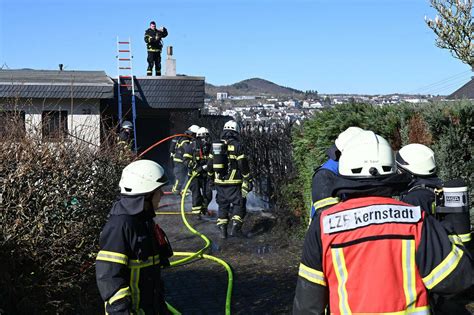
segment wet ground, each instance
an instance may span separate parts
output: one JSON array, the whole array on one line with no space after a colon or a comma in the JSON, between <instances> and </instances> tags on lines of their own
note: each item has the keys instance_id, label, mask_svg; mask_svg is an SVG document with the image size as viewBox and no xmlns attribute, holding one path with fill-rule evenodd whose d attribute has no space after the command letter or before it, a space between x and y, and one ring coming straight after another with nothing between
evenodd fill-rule
<instances>
[{"instance_id":1,"label":"wet ground","mask_svg":"<svg viewBox=\"0 0 474 315\"><path fill-rule=\"evenodd\" d=\"M275 221L274 216L261 211L249 213L243 226L243 232L248 236L243 238L236 238L230 237L225 240L219 239L215 223L216 219L213 211L214 216L206 216L200 220L194 215L187 215L189 222L194 228L207 236L212 242L210 254L226 261L232 268L234 278L232 300L232 314L286 314L290 313L297 277L297 269L300 257L300 247L296 241L289 239L280 233L269 233ZM227 285L227 274L224 268L219 264L209 260L202 259L185 265L163 270L163 277L165 284L167 301L184 314L224 314ZM183 224L180 215L164 214L158 216L158 221L170 238L174 251L196 251L204 246L204 240L190 233ZM162 204L173 204L159 209L163 211L179 211L179 201L177 197L167 196L162 200Z\"/></svg>"},{"instance_id":2,"label":"wet ground","mask_svg":"<svg viewBox=\"0 0 474 315\"><path fill-rule=\"evenodd\" d=\"M211 205L213 216L207 216L199 220L196 215L187 215L188 221L194 228L207 236L212 242L211 249L208 253L224 260L232 267L234 278L232 300L232 314L290 314L294 295L301 252L302 240L288 237L288 232L275 224L276 218L270 213L262 211L249 212L243 225L244 238L229 238L225 240L219 239L216 226L215 205ZM221 265L209 260L201 259L182 266L168 268L163 271L167 301L184 314L224 314L227 285L227 273ZM170 238L174 251L196 251L204 246L204 241L187 230L181 220L181 215L162 214L158 216L158 221ZM454 303L448 304L445 314L474 314L474 288L457 297ZM178 197L169 195L164 197L161 204L160 212L179 212L180 201ZM187 212L191 208L189 196L186 205Z\"/></svg>"}]
</instances>

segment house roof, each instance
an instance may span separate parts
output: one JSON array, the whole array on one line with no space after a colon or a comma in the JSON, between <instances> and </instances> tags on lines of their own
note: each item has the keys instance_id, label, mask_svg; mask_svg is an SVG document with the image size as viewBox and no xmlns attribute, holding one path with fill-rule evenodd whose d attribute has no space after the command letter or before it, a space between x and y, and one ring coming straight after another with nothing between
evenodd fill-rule
<instances>
[{"instance_id":1,"label":"house roof","mask_svg":"<svg viewBox=\"0 0 474 315\"><path fill-rule=\"evenodd\" d=\"M471 79L471 80L450 95L449 94L448 99L474 99L474 79Z\"/></svg>"},{"instance_id":2,"label":"house roof","mask_svg":"<svg viewBox=\"0 0 474 315\"><path fill-rule=\"evenodd\" d=\"M106 75L104 71L70 71L48 70L38 70L22 69L20 70L0 70L0 98L52 98L56 99L69 98L98 99L113 98L114 88L114 82Z\"/></svg>"},{"instance_id":3,"label":"house roof","mask_svg":"<svg viewBox=\"0 0 474 315\"><path fill-rule=\"evenodd\" d=\"M164 109L198 109L203 107L205 94L205 80L203 77L181 76L163 76L159 77L142 77L135 78L135 91L137 108ZM123 104L126 105L130 103L130 98L124 97ZM122 93L130 91L128 87L122 87ZM115 94L115 103L117 97ZM125 83L130 83L126 81Z\"/></svg>"}]
</instances>

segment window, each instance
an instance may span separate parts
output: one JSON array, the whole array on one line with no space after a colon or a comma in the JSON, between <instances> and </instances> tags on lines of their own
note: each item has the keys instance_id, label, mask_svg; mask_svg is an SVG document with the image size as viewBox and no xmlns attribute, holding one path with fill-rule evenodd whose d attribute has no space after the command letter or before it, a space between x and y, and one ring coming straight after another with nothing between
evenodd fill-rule
<instances>
[{"instance_id":1,"label":"window","mask_svg":"<svg viewBox=\"0 0 474 315\"><path fill-rule=\"evenodd\" d=\"M0 111L0 139L19 139L25 137L25 112L21 111L12 110L10 111Z\"/></svg>"},{"instance_id":2,"label":"window","mask_svg":"<svg viewBox=\"0 0 474 315\"><path fill-rule=\"evenodd\" d=\"M65 138L67 134L67 111L44 111L42 114L42 136L43 140L52 141L57 141L61 140Z\"/></svg>"}]
</instances>

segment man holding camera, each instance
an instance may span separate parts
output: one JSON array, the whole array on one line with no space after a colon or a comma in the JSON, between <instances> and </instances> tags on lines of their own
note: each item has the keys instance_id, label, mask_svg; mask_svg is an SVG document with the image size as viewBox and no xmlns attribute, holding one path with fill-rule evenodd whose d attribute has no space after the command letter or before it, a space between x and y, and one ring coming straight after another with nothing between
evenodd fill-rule
<instances>
[{"instance_id":1,"label":"man holding camera","mask_svg":"<svg viewBox=\"0 0 474 315\"><path fill-rule=\"evenodd\" d=\"M148 56L147 59L148 65L147 72L147 76L152 76L153 65L155 68L155 72L156 76L161 76L161 51L163 46L162 39L168 35L167 28L163 27L156 29L156 24L153 20L150 23L150 28L145 31L144 39L147 45Z\"/></svg>"}]
</instances>

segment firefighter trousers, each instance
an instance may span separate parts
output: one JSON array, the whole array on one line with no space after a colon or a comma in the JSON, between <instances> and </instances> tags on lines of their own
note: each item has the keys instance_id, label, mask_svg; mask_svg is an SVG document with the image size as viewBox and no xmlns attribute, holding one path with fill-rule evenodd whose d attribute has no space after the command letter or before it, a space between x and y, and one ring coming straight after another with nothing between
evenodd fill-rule
<instances>
[{"instance_id":1,"label":"firefighter trousers","mask_svg":"<svg viewBox=\"0 0 474 315\"><path fill-rule=\"evenodd\" d=\"M242 197L241 185L216 185L216 189L217 193L216 201L219 209L218 218L222 220L229 219L229 213L232 216L239 216L242 220L246 213L246 199Z\"/></svg>"},{"instance_id":2,"label":"firefighter trousers","mask_svg":"<svg viewBox=\"0 0 474 315\"><path fill-rule=\"evenodd\" d=\"M194 178L191 182L189 187L192 193L192 211L200 211L207 210L207 205L211 202L212 198L212 191L208 177L203 175L199 175Z\"/></svg>"},{"instance_id":3,"label":"firefighter trousers","mask_svg":"<svg viewBox=\"0 0 474 315\"><path fill-rule=\"evenodd\" d=\"M187 179L187 167L183 163L175 162L174 168L175 182L172 189L173 192L180 193L184 187L186 183Z\"/></svg>"},{"instance_id":4,"label":"firefighter trousers","mask_svg":"<svg viewBox=\"0 0 474 315\"><path fill-rule=\"evenodd\" d=\"M147 73L148 76L151 76L152 74L153 67L155 67L155 72L156 76L161 76L161 51L148 51L148 55L147 60L148 64Z\"/></svg>"}]
</instances>

